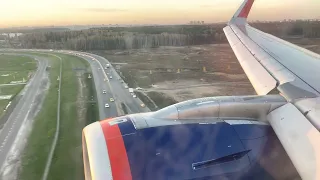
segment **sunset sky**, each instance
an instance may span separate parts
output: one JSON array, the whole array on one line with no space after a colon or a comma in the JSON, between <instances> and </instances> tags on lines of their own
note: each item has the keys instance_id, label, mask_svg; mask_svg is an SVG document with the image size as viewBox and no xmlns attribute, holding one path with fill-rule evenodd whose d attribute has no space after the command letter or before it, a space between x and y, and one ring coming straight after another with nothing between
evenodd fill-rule
<instances>
[{"instance_id":1,"label":"sunset sky","mask_svg":"<svg viewBox=\"0 0 320 180\"><path fill-rule=\"evenodd\" d=\"M202 20L206 22L219 22L229 20L243 0L151 0L1 0L0 13L0 28L16 26L32 26L63 25L73 25L77 24L81 25L90 24L165 24L186 23L192 20ZM320 18L320 0L256 0L248 20L270 20Z\"/></svg>"}]
</instances>

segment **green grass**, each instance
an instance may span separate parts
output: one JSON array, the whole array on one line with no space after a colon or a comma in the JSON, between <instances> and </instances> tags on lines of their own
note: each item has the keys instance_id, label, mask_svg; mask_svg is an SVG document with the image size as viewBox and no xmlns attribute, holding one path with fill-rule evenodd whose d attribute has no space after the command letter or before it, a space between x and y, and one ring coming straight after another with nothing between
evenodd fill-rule
<instances>
[{"instance_id":1,"label":"green grass","mask_svg":"<svg viewBox=\"0 0 320 180\"><path fill-rule=\"evenodd\" d=\"M7 105L9 102L9 100L0 100L0 119L4 113L4 110Z\"/></svg>"},{"instance_id":2,"label":"green grass","mask_svg":"<svg viewBox=\"0 0 320 180\"><path fill-rule=\"evenodd\" d=\"M85 125L94 121L98 120L98 111L96 106L92 107L92 102L89 103L90 96L96 94L94 89L92 89L93 81L89 84L89 80L85 81L86 87L82 89L86 93L82 100L86 102L87 109L87 113L83 121L80 121L77 112L77 95L79 92L78 77L85 78L86 76L83 71L75 71L74 68L82 68L86 71L90 71L88 63L84 60L73 56L57 54L62 58L63 68L61 86L61 100L60 123L60 132L48 177L49 180L66 179L83 179L83 165L82 160L81 137L82 129ZM57 94L58 84L57 78L59 71L60 61L56 58L51 56L47 56L50 60L51 67L50 71L50 87L41 110L34 122L33 129L28 139L28 143L24 151L22 158L22 169L18 179L26 180L41 179L52 142L56 127ZM88 119L91 115L95 117Z\"/></svg>"},{"instance_id":3,"label":"green grass","mask_svg":"<svg viewBox=\"0 0 320 180\"><path fill-rule=\"evenodd\" d=\"M0 61L1 65L0 70L3 71L16 71L25 70L29 70L33 71L36 67L36 61L29 57L24 56L10 55L6 55L2 54L1 56L0 54Z\"/></svg>"},{"instance_id":4,"label":"green grass","mask_svg":"<svg viewBox=\"0 0 320 180\"><path fill-rule=\"evenodd\" d=\"M0 119L5 112L3 111L8 103L13 100L18 93L24 88L24 85L15 85L13 86L4 86L0 87L0 96L5 95L12 95L10 99L6 100L0 100Z\"/></svg>"},{"instance_id":5,"label":"green grass","mask_svg":"<svg viewBox=\"0 0 320 180\"><path fill-rule=\"evenodd\" d=\"M6 84L11 82L12 81L22 81L24 78L26 81L29 79L29 75L37 69L36 61L29 57L18 56L14 55L6 55L0 54L0 84ZM0 100L0 118L5 113L3 110L6 106L10 100L11 100L23 89L24 85L15 85L11 86L0 86L0 96L3 95L12 95L11 99L9 100Z\"/></svg>"},{"instance_id":6,"label":"green grass","mask_svg":"<svg viewBox=\"0 0 320 180\"><path fill-rule=\"evenodd\" d=\"M13 85L11 86L0 86L0 95L15 95L17 94L23 89L24 85Z\"/></svg>"},{"instance_id":7,"label":"green grass","mask_svg":"<svg viewBox=\"0 0 320 180\"><path fill-rule=\"evenodd\" d=\"M89 87L88 88L88 92L89 102L87 104L87 111L86 115L87 123L88 124L92 123L98 120L99 120L99 110L97 102L97 97L94 80L93 78L89 79L90 78L85 78L86 82L86 83ZM84 77L88 77L88 73L84 75L86 76ZM93 101L90 101L90 97L92 97ZM90 72L91 76L93 75Z\"/></svg>"},{"instance_id":8,"label":"green grass","mask_svg":"<svg viewBox=\"0 0 320 180\"><path fill-rule=\"evenodd\" d=\"M55 151L51 167L48 178L48 180L67 179L83 179L83 165L82 160L81 137L82 129L86 124L86 122L78 122L76 101L78 90L78 84L76 74L77 73L71 69L76 68L87 68L88 64L76 57L63 55L58 55L64 59L63 64L63 68L61 98L61 112L60 133L58 142Z\"/></svg>"},{"instance_id":9,"label":"green grass","mask_svg":"<svg viewBox=\"0 0 320 180\"><path fill-rule=\"evenodd\" d=\"M29 57L24 56L8 55L2 55L4 54L0 55L0 84L10 83L12 81L22 81L23 79L28 80L29 74L36 70L37 66L36 61L33 59ZM1 76L3 75L10 75L8 76Z\"/></svg>"}]
</instances>

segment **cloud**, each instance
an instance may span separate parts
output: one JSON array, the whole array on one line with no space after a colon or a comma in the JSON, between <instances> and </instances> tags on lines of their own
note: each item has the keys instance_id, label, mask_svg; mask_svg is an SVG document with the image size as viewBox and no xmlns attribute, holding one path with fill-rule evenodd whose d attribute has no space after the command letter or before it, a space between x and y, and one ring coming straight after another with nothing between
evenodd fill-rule
<instances>
[{"instance_id":1,"label":"cloud","mask_svg":"<svg viewBox=\"0 0 320 180\"><path fill-rule=\"evenodd\" d=\"M81 9L76 9L78 10L90 12L102 13L117 12L124 12L128 10L124 9L110 8L109 8L79 8Z\"/></svg>"}]
</instances>

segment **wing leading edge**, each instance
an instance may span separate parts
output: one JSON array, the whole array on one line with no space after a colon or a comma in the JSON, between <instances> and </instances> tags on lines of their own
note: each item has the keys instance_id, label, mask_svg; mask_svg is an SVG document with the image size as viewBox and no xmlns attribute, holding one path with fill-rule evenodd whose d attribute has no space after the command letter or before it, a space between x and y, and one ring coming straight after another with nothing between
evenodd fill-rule
<instances>
[{"instance_id":1,"label":"wing leading edge","mask_svg":"<svg viewBox=\"0 0 320 180\"><path fill-rule=\"evenodd\" d=\"M288 100L287 104L269 113L267 119L275 132L300 175L304 179L320 179L320 132L319 134L320 126L320 77L318 74L320 67L320 57L319 55L256 29L250 26L247 22L247 17L254 1L255 0L245 0L228 24L223 30L238 60L256 91L260 95L265 95L277 91Z\"/></svg>"}]
</instances>

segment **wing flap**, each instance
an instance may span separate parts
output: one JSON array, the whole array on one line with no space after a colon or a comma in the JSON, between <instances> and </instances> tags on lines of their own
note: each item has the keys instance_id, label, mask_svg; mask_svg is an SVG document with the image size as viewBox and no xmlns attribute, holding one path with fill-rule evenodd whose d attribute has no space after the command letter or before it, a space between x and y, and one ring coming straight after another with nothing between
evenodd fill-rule
<instances>
[{"instance_id":1,"label":"wing flap","mask_svg":"<svg viewBox=\"0 0 320 180\"><path fill-rule=\"evenodd\" d=\"M283 84L294 80L295 76L289 72L286 68L277 61L268 53L251 40L248 36L247 36L241 31L246 31L247 26L242 26L242 30L236 26L235 25L231 25L231 29L235 32L235 34L240 40L245 47L249 50L251 54L255 57L256 61L260 62L261 66L268 71L269 74L271 74L277 82L277 84Z\"/></svg>"},{"instance_id":2,"label":"wing flap","mask_svg":"<svg viewBox=\"0 0 320 180\"><path fill-rule=\"evenodd\" d=\"M223 28L227 38L237 58L252 84L259 95L264 95L270 93L273 89L277 88L288 100L292 100L300 98L314 98L320 95L316 89L318 85L317 82L320 82L320 78L315 77L316 73L315 69L316 69L318 65L320 70L320 61L316 62L316 60L312 61L315 67L311 67L307 64L300 64L296 62L292 62L289 66L296 66L293 68L297 69L297 66L301 67L302 71L306 71L306 66L309 66L310 70L315 74L310 74L306 72L303 74L298 71L297 73L302 76L297 76L296 72L283 65L281 58L285 58L281 52L275 52L265 47L266 44L272 45L272 40L266 36L262 36L266 33L255 34L249 33L258 31L248 25L236 25L231 23L227 27ZM301 58L306 57L308 60L308 53L301 51L302 53ZM281 46L274 44L282 48L287 45L284 44ZM256 41L257 37L261 40L257 43ZM290 55L290 51L286 51L287 54ZM311 86L313 84L316 86Z\"/></svg>"},{"instance_id":3,"label":"wing flap","mask_svg":"<svg viewBox=\"0 0 320 180\"><path fill-rule=\"evenodd\" d=\"M244 0L243 4L239 8L228 24L224 29L225 34L242 67L249 78L250 81L259 95L269 94L273 89L277 88L284 97L289 101L301 98L314 98L320 96L320 76L316 76L320 68L320 56L307 50L256 29L247 24L247 17L254 1L255 0Z\"/></svg>"},{"instance_id":4,"label":"wing flap","mask_svg":"<svg viewBox=\"0 0 320 180\"><path fill-rule=\"evenodd\" d=\"M227 36L227 38L238 60L248 77L258 95L266 95L276 87L277 82L261 65L244 45L240 40L236 34L232 33L233 32L231 28L230 27L226 27L223 29Z\"/></svg>"}]
</instances>

